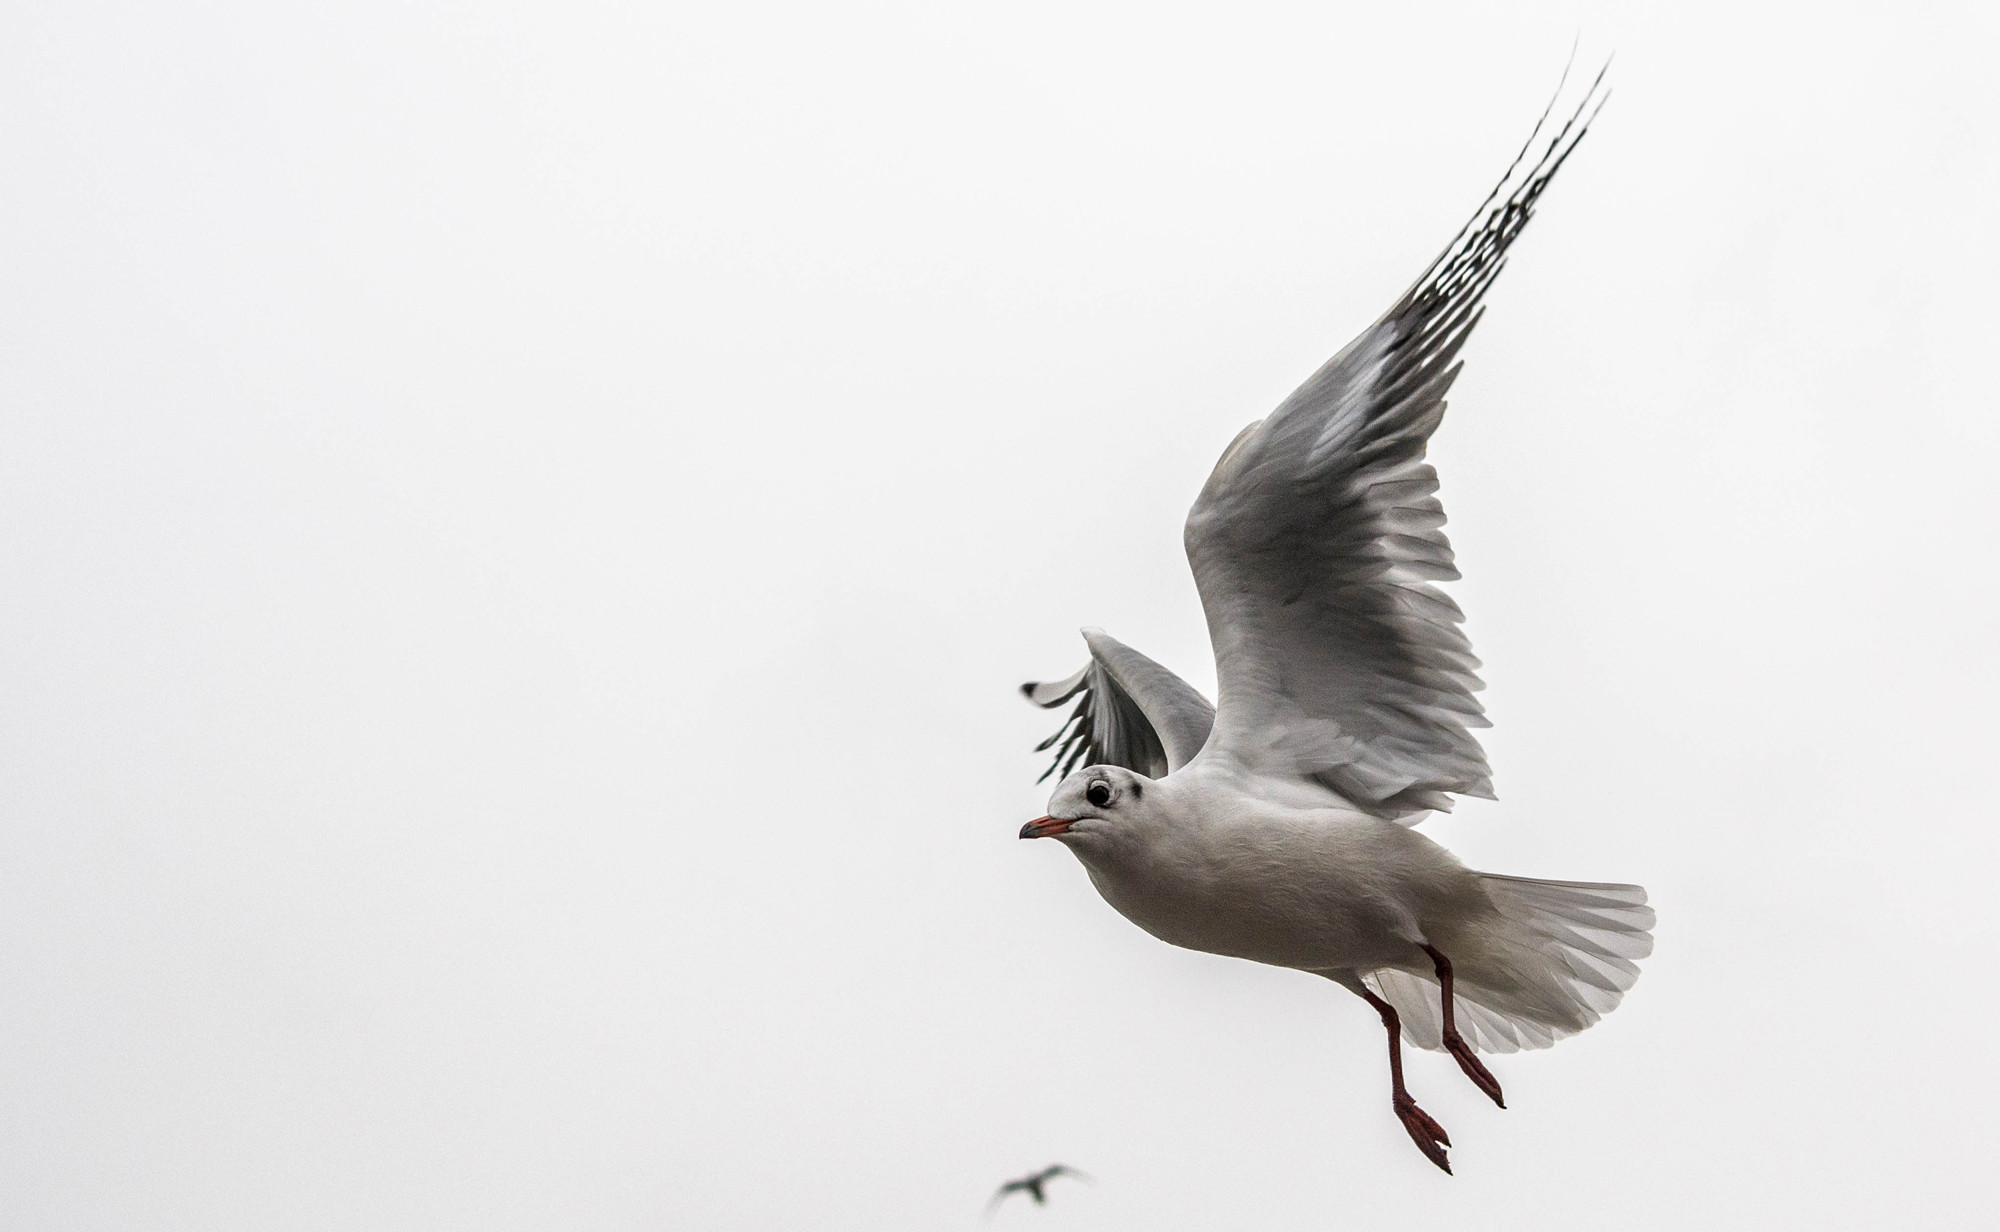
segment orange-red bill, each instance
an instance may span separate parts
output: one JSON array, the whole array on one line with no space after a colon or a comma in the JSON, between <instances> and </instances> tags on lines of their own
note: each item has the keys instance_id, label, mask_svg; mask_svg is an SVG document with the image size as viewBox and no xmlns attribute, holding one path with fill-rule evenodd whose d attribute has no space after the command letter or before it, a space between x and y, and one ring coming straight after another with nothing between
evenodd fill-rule
<instances>
[{"instance_id":1,"label":"orange-red bill","mask_svg":"<svg viewBox=\"0 0 2000 1232\"><path fill-rule=\"evenodd\" d=\"M1019 838L1026 839L1052 837L1067 832L1073 824L1073 819L1060 819L1049 816L1044 816L1026 823L1019 832Z\"/></svg>"}]
</instances>

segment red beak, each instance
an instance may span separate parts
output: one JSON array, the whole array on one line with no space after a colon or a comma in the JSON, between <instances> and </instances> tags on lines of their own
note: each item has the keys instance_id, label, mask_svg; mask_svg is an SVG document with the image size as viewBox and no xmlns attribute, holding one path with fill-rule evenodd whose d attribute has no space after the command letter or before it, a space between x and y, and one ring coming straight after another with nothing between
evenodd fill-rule
<instances>
[{"instance_id":1,"label":"red beak","mask_svg":"<svg viewBox=\"0 0 2000 1232\"><path fill-rule=\"evenodd\" d=\"M1019 838L1026 839L1052 837L1067 832L1073 824L1073 819L1060 819L1049 816L1044 816L1026 823L1019 832Z\"/></svg>"}]
</instances>

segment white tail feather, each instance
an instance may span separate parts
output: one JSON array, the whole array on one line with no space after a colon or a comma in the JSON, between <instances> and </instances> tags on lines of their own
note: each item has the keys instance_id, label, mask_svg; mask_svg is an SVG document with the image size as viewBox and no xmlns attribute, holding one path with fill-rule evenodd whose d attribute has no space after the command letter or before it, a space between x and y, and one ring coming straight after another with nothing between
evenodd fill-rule
<instances>
[{"instance_id":1,"label":"white tail feather","mask_svg":"<svg viewBox=\"0 0 2000 1232\"><path fill-rule=\"evenodd\" d=\"M1655 914L1639 886L1536 880L1480 873L1495 913L1455 936L1433 938L1453 964L1458 1030L1477 1051L1502 1053L1541 1048L1589 1027L1614 1008L1639 976L1637 961L1651 953ZM1414 1046L1434 1050L1442 1048L1441 988L1433 974L1386 968L1362 975L1363 981L1398 1010L1405 1038Z\"/></svg>"}]
</instances>

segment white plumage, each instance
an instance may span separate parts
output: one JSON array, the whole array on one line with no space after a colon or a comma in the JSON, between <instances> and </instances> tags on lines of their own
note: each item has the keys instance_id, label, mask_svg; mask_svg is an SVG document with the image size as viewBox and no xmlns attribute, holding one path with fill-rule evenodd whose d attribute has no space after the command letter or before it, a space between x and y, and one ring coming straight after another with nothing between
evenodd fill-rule
<instances>
[{"instance_id":1,"label":"white plumage","mask_svg":"<svg viewBox=\"0 0 2000 1232\"><path fill-rule=\"evenodd\" d=\"M1156 662L1094 628L1083 631L1091 661L1067 681L1023 686L1032 701L1049 708L1077 699L1069 721L1048 742L1064 775L1044 817L1023 827L1022 837L1056 837L1076 854L1105 900L1140 927L1175 945L1323 974L1370 1001L1389 1029L1394 1109L1422 1151L1447 1172L1447 1135L1406 1094L1397 1041L1445 1051L1498 1103L1501 1089L1474 1053L1540 1048L1592 1025L1618 1004L1650 950L1654 916L1639 886L1532 880L1475 872L1411 827L1458 795L1491 797L1490 771L1472 729L1487 725L1473 692L1481 687L1458 607L1435 583L1457 577L1426 449L1483 299L1539 197L1600 106L1598 83L1526 170L1542 124L1468 226L1398 302L1265 419L1247 426L1227 448L1189 514L1184 537L1217 656L1218 706Z\"/></svg>"}]
</instances>

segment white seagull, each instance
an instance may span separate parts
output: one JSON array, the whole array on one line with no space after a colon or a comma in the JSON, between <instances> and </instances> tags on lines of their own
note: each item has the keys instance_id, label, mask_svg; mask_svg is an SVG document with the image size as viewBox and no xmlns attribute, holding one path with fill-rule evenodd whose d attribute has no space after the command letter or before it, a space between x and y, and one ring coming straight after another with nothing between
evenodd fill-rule
<instances>
[{"instance_id":1,"label":"white seagull","mask_svg":"<svg viewBox=\"0 0 2000 1232\"><path fill-rule=\"evenodd\" d=\"M1450 1053L1473 1083L1504 1108L1500 1086L1475 1054L1544 1047L1595 1024L1635 982L1655 918L1641 886L1526 879L1473 871L1412 827L1457 795L1492 798L1489 767L1471 728L1486 726L1460 608L1433 583L1457 577L1426 449L1484 296L1546 187L1594 118L1602 72L1581 106L1529 163L1548 114L1468 225L1389 311L1225 450L1187 518L1184 541L1208 622L1220 682L1217 707L1166 668L1096 629L1083 630L1091 661L1068 680L1022 686L1031 701L1049 708L1080 697L1068 722L1048 741L1063 777L1042 817L1023 826L1021 838L1056 838L1074 853L1107 903L1144 930L1173 945L1321 974L1369 1002L1387 1028L1393 1109L1423 1154L1448 1173L1448 1135L1404 1089L1399 1041Z\"/></svg>"}]
</instances>

